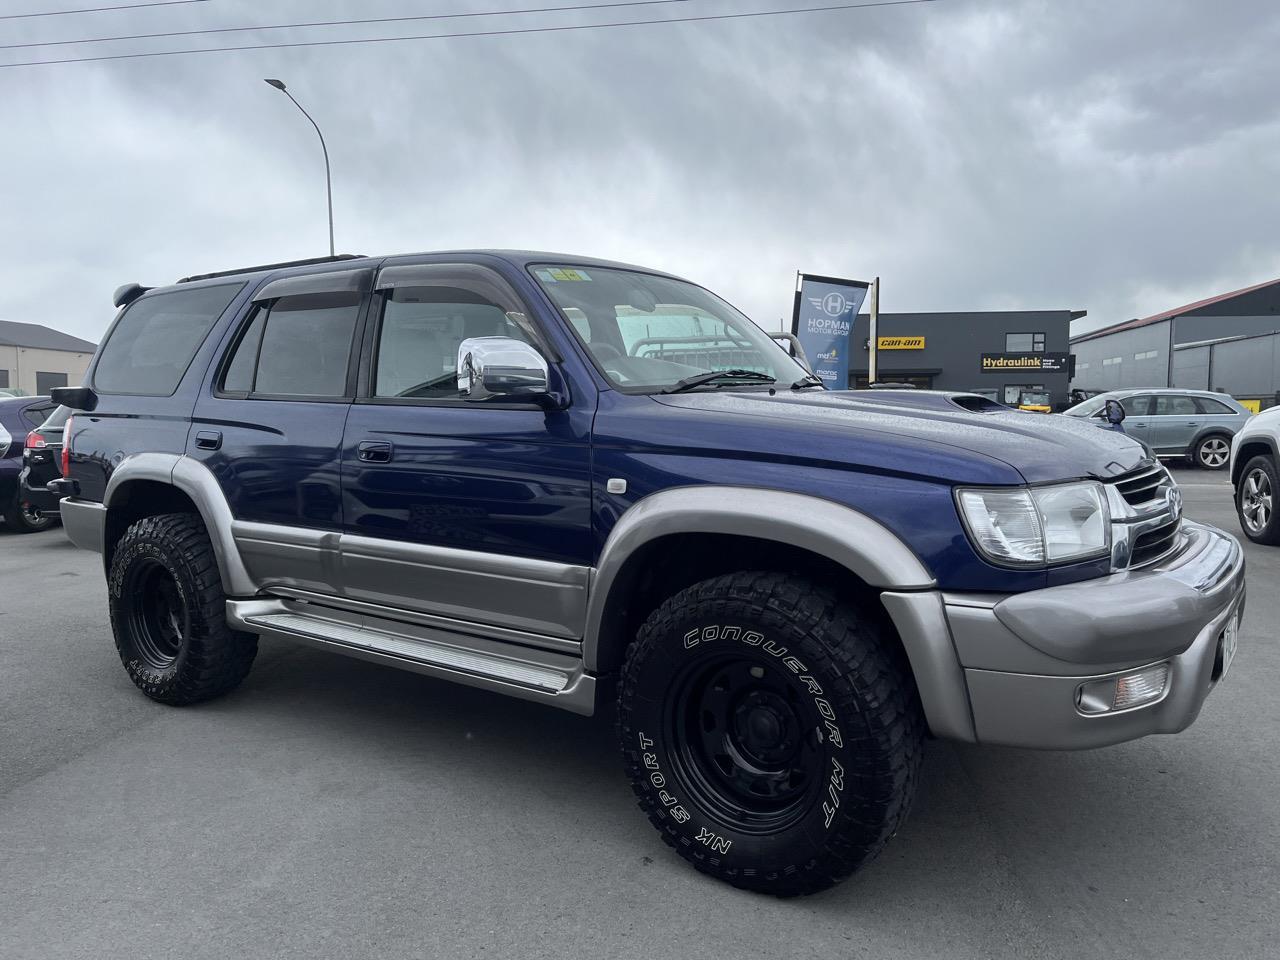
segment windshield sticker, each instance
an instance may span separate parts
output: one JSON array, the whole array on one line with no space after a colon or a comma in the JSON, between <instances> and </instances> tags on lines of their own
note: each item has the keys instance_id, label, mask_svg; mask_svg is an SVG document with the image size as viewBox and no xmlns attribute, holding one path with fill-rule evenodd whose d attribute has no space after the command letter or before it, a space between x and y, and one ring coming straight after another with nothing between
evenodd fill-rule
<instances>
[{"instance_id":1,"label":"windshield sticker","mask_svg":"<svg viewBox=\"0 0 1280 960\"><path fill-rule=\"evenodd\" d=\"M535 274L545 282L591 282L591 277L585 271L577 269L561 268L551 268L549 269L538 269Z\"/></svg>"}]
</instances>

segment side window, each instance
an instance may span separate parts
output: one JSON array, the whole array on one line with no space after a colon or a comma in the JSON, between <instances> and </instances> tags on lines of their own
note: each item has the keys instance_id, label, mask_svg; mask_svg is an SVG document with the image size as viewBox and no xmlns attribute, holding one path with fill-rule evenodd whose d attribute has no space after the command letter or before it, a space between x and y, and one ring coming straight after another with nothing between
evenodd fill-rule
<instances>
[{"instance_id":1,"label":"side window","mask_svg":"<svg viewBox=\"0 0 1280 960\"><path fill-rule=\"evenodd\" d=\"M1194 416L1199 413L1192 397L1180 395L1162 395L1156 398L1156 405L1155 414L1159 416Z\"/></svg>"},{"instance_id":2,"label":"side window","mask_svg":"<svg viewBox=\"0 0 1280 960\"><path fill-rule=\"evenodd\" d=\"M244 284L238 282L144 295L129 306L100 349L93 379L94 388L101 393L152 396L171 396L176 390L197 350L214 324Z\"/></svg>"},{"instance_id":3,"label":"side window","mask_svg":"<svg viewBox=\"0 0 1280 960\"><path fill-rule=\"evenodd\" d=\"M1236 411L1222 402L1211 398L1201 397L1192 398L1201 414L1216 416L1223 416L1236 415Z\"/></svg>"},{"instance_id":4,"label":"side window","mask_svg":"<svg viewBox=\"0 0 1280 960\"><path fill-rule=\"evenodd\" d=\"M34 406L28 407L23 410L23 417L31 427L33 429L39 428L56 408L51 404L41 404Z\"/></svg>"},{"instance_id":5,"label":"side window","mask_svg":"<svg viewBox=\"0 0 1280 960\"><path fill-rule=\"evenodd\" d=\"M1127 416L1136 416L1143 417L1151 415L1152 411L1151 409L1154 398L1149 395L1142 395L1126 398L1122 401L1122 405L1125 410Z\"/></svg>"},{"instance_id":6,"label":"side window","mask_svg":"<svg viewBox=\"0 0 1280 960\"><path fill-rule=\"evenodd\" d=\"M504 336L532 343L525 329L500 306L474 291L458 287L440 285L395 287L384 294L382 314L376 347L373 396L381 398L457 398L456 367L458 348L463 340L474 337Z\"/></svg>"},{"instance_id":7,"label":"side window","mask_svg":"<svg viewBox=\"0 0 1280 960\"><path fill-rule=\"evenodd\" d=\"M361 295L354 292L297 295L259 306L234 348L220 384L221 391L232 394L330 398L345 396L354 333L358 317Z\"/></svg>"}]
</instances>

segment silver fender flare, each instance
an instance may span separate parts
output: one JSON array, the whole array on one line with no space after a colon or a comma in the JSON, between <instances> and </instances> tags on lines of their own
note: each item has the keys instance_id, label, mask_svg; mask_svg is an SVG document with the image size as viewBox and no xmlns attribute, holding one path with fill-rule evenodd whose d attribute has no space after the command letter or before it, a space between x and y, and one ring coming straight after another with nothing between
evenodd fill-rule
<instances>
[{"instance_id":1,"label":"silver fender flare","mask_svg":"<svg viewBox=\"0 0 1280 960\"><path fill-rule=\"evenodd\" d=\"M644 498L629 508L615 524L603 548L590 588L583 653L587 671L599 670L601 639L606 630L605 612L615 581L630 559L642 546L667 535L697 533L736 535L793 545L833 560L873 587L898 590L931 589L937 584L917 556L896 535L873 518L845 506L813 496L758 488L709 485L667 489Z\"/></svg>"},{"instance_id":2,"label":"silver fender flare","mask_svg":"<svg viewBox=\"0 0 1280 960\"><path fill-rule=\"evenodd\" d=\"M104 505L109 509L124 497L123 487L131 481L144 480L162 483L179 489L194 502L204 522L211 540L224 589L228 596L252 596L258 589L243 563L232 534L232 514L221 488L213 474L202 464L184 455L165 453L140 453L126 458L113 470L103 498Z\"/></svg>"}]
</instances>

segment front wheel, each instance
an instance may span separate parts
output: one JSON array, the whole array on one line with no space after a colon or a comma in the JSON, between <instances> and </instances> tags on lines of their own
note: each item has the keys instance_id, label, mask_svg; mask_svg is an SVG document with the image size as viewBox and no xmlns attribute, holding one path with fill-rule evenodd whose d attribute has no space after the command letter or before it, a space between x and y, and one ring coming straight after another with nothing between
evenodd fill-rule
<instances>
[{"instance_id":1,"label":"front wheel","mask_svg":"<svg viewBox=\"0 0 1280 960\"><path fill-rule=\"evenodd\" d=\"M619 690L618 732L627 772L642 807L668 844L696 868L739 887L786 897L818 891L842 880L875 856L905 819L918 779L924 725L915 686L888 631L871 616L806 580L781 574L748 572L706 580L669 599L649 617L629 651Z\"/></svg>"},{"instance_id":2,"label":"front wheel","mask_svg":"<svg viewBox=\"0 0 1280 960\"><path fill-rule=\"evenodd\" d=\"M1236 493L1237 512L1244 532L1254 542L1271 545L1280 544L1280 524L1273 508L1275 494L1280 485L1275 462L1267 456L1258 456L1251 459L1242 471Z\"/></svg>"},{"instance_id":3,"label":"front wheel","mask_svg":"<svg viewBox=\"0 0 1280 960\"><path fill-rule=\"evenodd\" d=\"M1230 456L1230 439L1217 435L1204 437L1196 444L1193 455L1193 460L1199 467L1210 470L1221 470L1227 466Z\"/></svg>"}]
</instances>

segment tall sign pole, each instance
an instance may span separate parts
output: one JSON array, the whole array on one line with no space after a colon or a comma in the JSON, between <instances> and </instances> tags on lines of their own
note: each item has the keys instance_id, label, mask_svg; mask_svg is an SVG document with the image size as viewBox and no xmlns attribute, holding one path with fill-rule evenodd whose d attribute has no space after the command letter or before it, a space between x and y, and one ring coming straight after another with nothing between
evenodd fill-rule
<instances>
[{"instance_id":1,"label":"tall sign pole","mask_svg":"<svg viewBox=\"0 0 1280 960\"><path fill-rule=\"evenodd\" d=\"M871 287L871 302L869 314L868 373L868 386L878 381L878 318L879 308L880 278L876 276Z\"/></svg>"}]
</instances>

